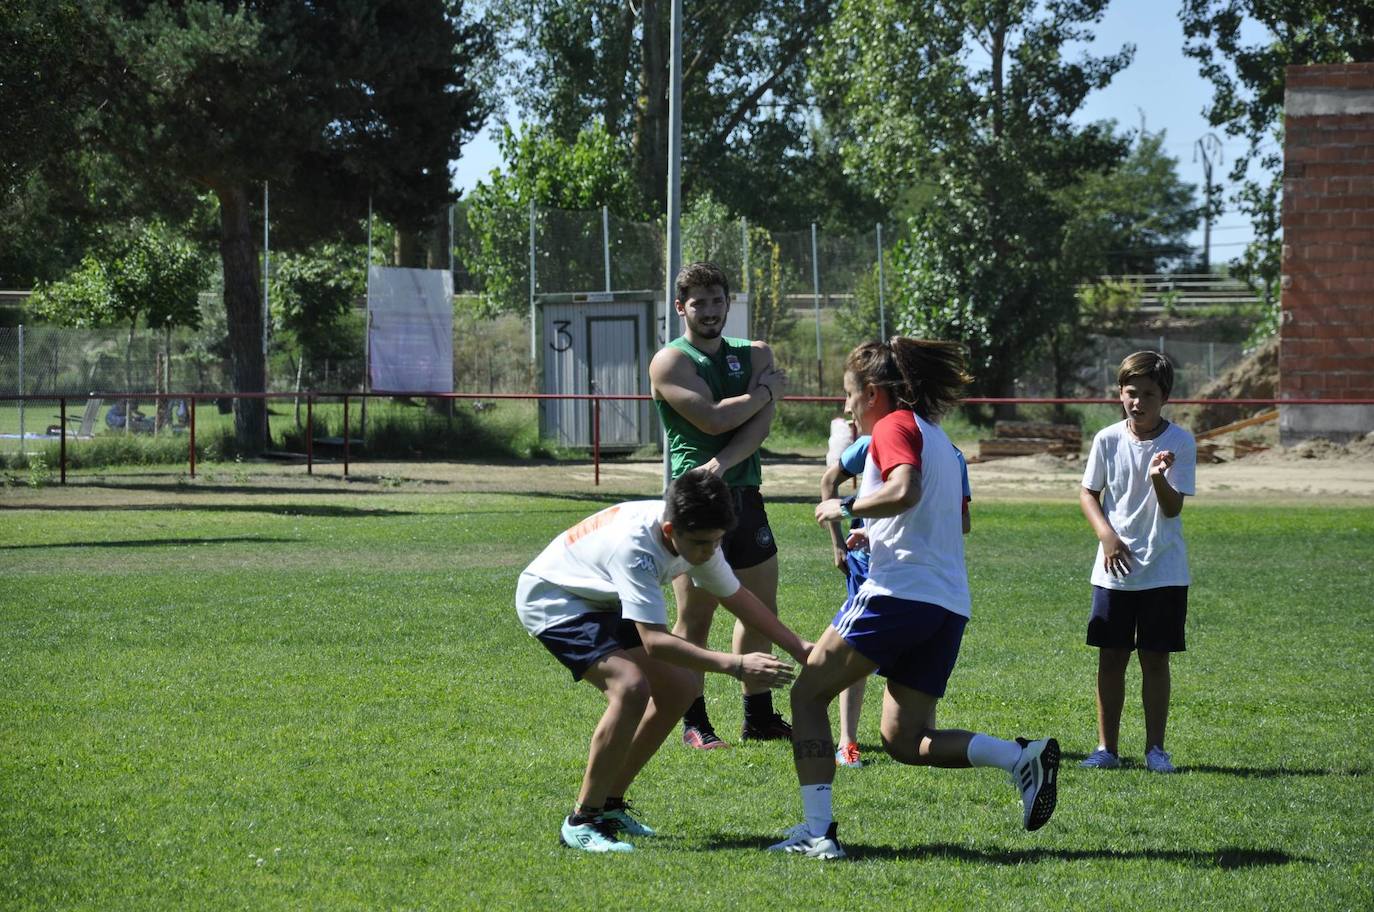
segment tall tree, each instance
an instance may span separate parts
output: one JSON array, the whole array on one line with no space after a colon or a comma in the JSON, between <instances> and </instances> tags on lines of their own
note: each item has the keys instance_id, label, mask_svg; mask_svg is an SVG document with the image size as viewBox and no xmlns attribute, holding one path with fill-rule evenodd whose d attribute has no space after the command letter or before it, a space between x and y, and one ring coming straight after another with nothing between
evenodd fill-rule
<instances>
[{"instance_id":1,"label":"tall tree","mask_svg":"<svg viewBox=\"0 0 1374 912\"><path fill-rule=\"evenodd\" d=\"M846 195L840 170L830 166L814 127L815 100L809 81L809 64L837 0L713 0L684 3L683 50L683 195L708 195L753 222L776 226L804 224L817 218L825 202L820 193ZM571 142L586 127L595 126L625 141L626 163L653 211L663 212L666 193L671 2L662 0L490 0L496 17L508 24L507 82L525 120L551 129L556 137ZM856 201L871 207L871 198Z\"/></svg>"},{"instance_id":2,"label":"tall tree","mask_svg":"<svg viewBox=\"0 0 1374 912\"><path fill-rule=\"evenodd\" d=\"M1276 315L1280 269L1279 217L1282 176L1281 137L1286 65L1333 64L1374 60L1374 4L1357 0L1287 0L1281 4L1264 0L1182 0L1180 15L1186 40L1184 52L1198 61L1201 74L1214 84L1214 97L1205 112L1211 124L1246 142L1246 151L1234 157L1230 179L1239 186L1234 198L1240 210L1251 217L1256 237L1233 267L1267 300ZM1265 34L1255 42L1246 41L1246 21L1264 26ZM1257 173L1251 173L1251 164L1258 164Z\"/></svg>"},{"instance_id":3,"label":"tall tree","mask_svg":"<svg viewBox=\"0 0 1374 912\"><path fill-rule=\"evenodd\" d=\"M1091 38L1086 25L1097 21L1108 0L930 0L915 4L893 0L847 0L839 6L817 77L829 124L842 141L846 165L883 198L894 199L914 185L924 184L923 202L892 251L897 323L902 331L960 340L968 346L980 393L1011 396L1018 369L1055 324L1076 307L1071 281L1058 260L1069 214L1058 194L1085 174L1111 166L1126 150L1107 124L1078 127L1070 120L1090 91L1104 86L1133 56L1129 46L1114 55L1066 60L1062 48Z\"/></svg>"},{"instance_id":4,"label":"tall tree","mask_svg":"<svg viewBox=\"0 0 1374 912\"><path fill-rule=\"evenodd\" d=\"M382 217L407 228L426 228L453 198L447 167L487 113L470 72L490 50L487 32L465 20L461 0L344 0L328 4L275 3L268 0L93 0L52 7L76 18L85 42L72 83L80 88L65 104L74 134L70 156L105 155L142 198L158 208L174 209L202 189L216 199L235 390L247 393L265 388L257 224L264 185L270 186L274 246L291 248L355 233L370 198ZM237 401L236 430L241 449L254 452L265 443L265 407L258 399ZM45 5L34 0L15 0L43 21ZM65 157L52 147L41 168ZM0 161L19 161L19 156L6 151Z\"/></svg>"}]
</instances>

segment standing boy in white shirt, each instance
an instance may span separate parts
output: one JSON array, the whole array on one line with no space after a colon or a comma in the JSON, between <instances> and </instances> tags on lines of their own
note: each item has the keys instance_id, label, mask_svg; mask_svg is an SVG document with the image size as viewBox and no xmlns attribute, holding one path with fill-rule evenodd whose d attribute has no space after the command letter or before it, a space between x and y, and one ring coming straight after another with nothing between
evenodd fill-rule
<instances>
[{"instance_id":1,"label":"standing boy in white shirt","mask_svg":"<svg viewBox=\"0 0 1374 912\"><path fill-rule=\"evenodd\" d=\"M625 852L633 849L620 835L653 836L653 830L631 816L625 796L635 776L656 751L697 694L701 671L728 673L756 691L787 684L793 677L792 666L763 651L741 655L708 650L670 632L662 587L684 573L745 623L804 663L811 646L782 624L757 596L741 586L720 550L720 541L736 522L732 496L724 481L705 469L688 471L672 482L663 501L626 502L600 511L556 537L522 573L517 584L516 609L523 626L579 680L585 680L603 693L608 704L592 735L587 766L573 814L562 820L561 839L566 846L594 852Z\"/></svg>"},{"instance_id":2,"label":"standing boy in white shirt","mask_svg":"<svg viewBox=\"0 0 1374 912\"><path fill-rule=\"evenodd\" d=\"M1094 596L1086 643L1099 648L1096 694L1099 743L1097 749L1082 762L1083 767L1106 769L1120 767L1118 739L1125 692L1125 673L1133 650L1137 651L1141 669L1147 769L1168 774L1176 771L1164 746L1171 688L1170 653L1185 650L1185 626L1190 578L1180 516L1185 497L1195 494L1196 445L1192 434L1160 416L1173 386L1173 366L1160 352L1144 351L1127 356L1120 365L1117 381L1126 419L1099 432L1094 438L1080 492L1080 507L1100 542L1091 578Z\"/></svg>"}]
</instances>

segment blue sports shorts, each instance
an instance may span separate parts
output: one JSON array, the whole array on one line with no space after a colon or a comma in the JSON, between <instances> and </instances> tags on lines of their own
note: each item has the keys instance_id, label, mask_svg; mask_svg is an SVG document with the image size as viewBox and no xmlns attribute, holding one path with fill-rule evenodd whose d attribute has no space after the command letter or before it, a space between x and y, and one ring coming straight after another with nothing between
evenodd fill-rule
<instances>
[{"instance_id":1,"label":"blue sports shorts","mask_svg":"<svg viewBox=\"0 0 1374 912\"><path fill-rule=\"evenodd\" d=\"M1086 639L1087 645L1103 648L1136 649L1158 652L1186 652L1185 632L1188 586L1173 586L1136 590L1117 590L1094 586L1091 612Z\"/></svg>"},{"instance_id":2,"label":"blue sports shorts","mask_svg":"<svg viewBox=\"0 0 1374 912\"><path fill-rule=\"evenodd\" d=\"M831 624L850 646L878 666L877 673L895 682L938 698L943 696L957 659L967 618L936 605L892 596L876 595L861 591L856 597L849 599L832 620Z\"/></svg>"},{"instance_id":3,"label":"blue sports shorts","mask_svg":"<svg viewBox=\"0 0 1374 912\"><path fill-rule=\"evenodd\" d=\"M546 629L537 635L537 639L571 672L574 680L581 680L586 671L602 658L616 651L632 649L643 645L636 624L621 617L619 611L593 611Z\"/></svg>"}]
</instances>

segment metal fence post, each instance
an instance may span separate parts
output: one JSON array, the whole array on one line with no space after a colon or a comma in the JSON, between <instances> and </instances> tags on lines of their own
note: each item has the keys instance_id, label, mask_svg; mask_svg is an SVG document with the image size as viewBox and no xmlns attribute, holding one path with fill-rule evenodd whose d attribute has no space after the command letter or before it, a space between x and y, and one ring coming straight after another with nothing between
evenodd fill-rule
<instances>
[{"instance_id":1,"label":"metal fence post","mask_svg":"<svg viewBox=\"0 0 1374 912\"><path fill-rule=\"evenodd\" d=\"M66 397L59 397L59 416L60 424L59 428L60 440L60 481L62 485L66 485L66 439L67 435L66 424Z\"/></svg>"},{"instance_id":2,"label":"metal fence post","mask_svg":"<svg viewBox=\"0 0 1374 912\"><path fill-rule=\"evenodd\" d=\"M536 220L536 205L532 199L529 208L529 307L530 329L530 371L534 371L538 356L536 336Z\"/></svg>"},{"instance_id":3,"label":"metal fence post","mask_svg":"<svg viewBox=\"0 0 1374 912\"><path fill-rule=\"evenodd\" d=\"M313 394L307 394L307 401L306 441L307 474L313 476Z\"/></svg>"},{"instance_id":4,"label":"metal fence post","mask_svg":"<svg viewBox=\"0 0 1374 912\"><path fill-rule=\"evenodd\" d=\"M817 394L822 394L824 389L823 382L823 360L820 319L820 290L818 256L817 231L816 223L812 222L811 227L811 241L813 264L813 286L816 342L817 374L818 381Z\"/></svg>"},{"instance_id":5,"label":"metal fence post","mask_svg":"<svg viewBox=\"0 0 1374 912\"><path fill-rule=\"evenodd\" d=\"M602 219L603 247L604 272L605 292L612 292L611 263L609 232L609 218L608 207L603 205L601 209Z\"/></svg>"},{"instance_id":6,"label":"metal fence post","mask_svg":"<svg viewBox=\"0 0 1374 912\"><path fill-rule=\"evenodd\" d=\"M25 388L24 383L25 347L24 324L18 324L18 386L17 393L21 397L18 401L18 408L20 447L21 458L26 453L25 444L25 401L23 397Z\"/></svg>"},{"instance_id":7,"label":"metal fence post","mask_svg":"<svg viewBox=\"0 0 1374 912\"><path fill-rule=\"evenodd\" d=\"M594 484L599 487L600 470L600 432L601 400L597 396L593 401L593 437L594 459Z\"/></svg>"},{"instance_id":8,"label":"metal fence post","mask_svg":"<svg viewBox=\"0 0 1374 912\"><path fill-rule=\"evenodd\" d=\"M196 410L197 400L194 395L189 398L189 440L188 453L190 477L195 479L196 473Z\"/></svg>"},{"instance_id":9,"label":"metal fence post","mask_svg":"<svg viewBox=\"0 0 1374 912\"><path fill-rule=\"evenodd\" d=\"M349 459L350 455L349 442L350 433L349 416L349 397L346 393L343 397L343 452L344 456L343 471L344 478L349 475Z\"/></svg>"},{"instance_id":10,"label":"metal fence post","mask_svg":"<svg viewBox=\"0 0 1374 912\"><path fill-rule=\"evenodd\" d=\"M885 280L883 256L883 234L882 225L879 221L876 226L877 260L879 285L878 290L880 329L880 339L887 341L887 336L885 325Z\"/></svg>"}]
</instances>

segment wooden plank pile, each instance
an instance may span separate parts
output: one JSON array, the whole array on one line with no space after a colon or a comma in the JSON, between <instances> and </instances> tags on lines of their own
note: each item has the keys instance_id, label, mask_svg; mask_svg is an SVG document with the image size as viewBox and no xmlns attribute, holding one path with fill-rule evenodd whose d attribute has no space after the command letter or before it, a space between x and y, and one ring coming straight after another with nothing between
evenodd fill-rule
<instances>
[{"instance_id":1,"label":"wooden plank pile","mask_svg":"<svg viewBox=\"0 0 1374 912\"><path fill-rule=\"evenodd\" d=\"M1075 424L1061 424L1046 422L1014 421L996 421L994 431L994 438L979 440L979 459L984 460L995 458L1049 453L1055 455L1079 454L1082 444L1081 428Z\"/></svg>"}]
</instances>

